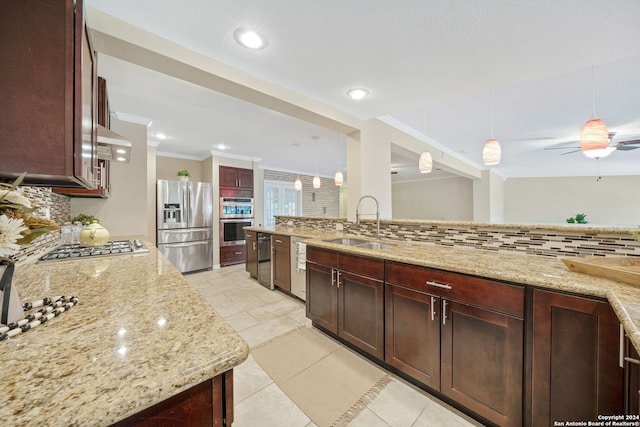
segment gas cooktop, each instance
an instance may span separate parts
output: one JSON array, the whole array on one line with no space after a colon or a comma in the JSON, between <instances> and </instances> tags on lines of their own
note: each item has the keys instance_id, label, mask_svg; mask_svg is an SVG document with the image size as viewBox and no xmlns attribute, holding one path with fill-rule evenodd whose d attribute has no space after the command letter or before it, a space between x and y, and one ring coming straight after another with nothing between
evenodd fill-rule
<instances>
[{"instance_id":1,"label":"gas cooktop","mask_svg":"<svg viewBox=\"0 0 640 427\"><path fill-rule=\"evenodd\" d=\"M143 253L149 252L149 249L139 240L129 241L131 240L118 240L111 241L102 246L92 247L84 247L78 244L67 245L63 245L57 248L40 258L42 262L61 260L86 258L98 256L108 256Z\"/></svg>"}]
</instances>

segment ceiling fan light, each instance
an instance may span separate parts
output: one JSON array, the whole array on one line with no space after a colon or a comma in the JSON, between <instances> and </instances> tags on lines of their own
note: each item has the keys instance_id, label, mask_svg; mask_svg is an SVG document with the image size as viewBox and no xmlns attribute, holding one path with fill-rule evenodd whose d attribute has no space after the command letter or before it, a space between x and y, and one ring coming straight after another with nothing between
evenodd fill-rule
<instances>
[{"instance_id":1,"label":"ceiling fan light","mask_svg":"<svg viewBox=\"0 0 640 427\"><path fill-rule=\"evenodd\" d=\"M495 165L499 164L501 160L501 148L499 143L497 139L493 138L486 141L483 150L483 162L485 166Z\"/></svg>"},{"instance_id":2,"label":"ceiling fan light","mask_svg":"<svg viewBox=\"0 0 640 427\"><path fill-rule=\"evenodd\" d=\"M605 149L608 145L609 141L609 133L606 124L599 118L588 120L582 129L580 137L580 147L582 152L586 154L588 151Z\"/></svg>"},{"instance_id":3,"label":"ceiling fan light","mask_svg":"<svg viewBox=\"0 0 640 427\"><path fill-rule=\"evenodd\" d=\"M592 158L601 158L605 157L609 155L616 150L616 147L610 147L608 146L604 148L589 149L591 150L583 151L583 152L587 157Z\"/></svg>"},{"instance_id":4,"label":"ceiling fan light","mask_svg":"<svg viewBox=\"0 0 640 427\"><path fill-rule=\"evenodd\" d=\"M302 189L302 183L300 178L298 177L297 176L294 182L294 189L297 191L301 191Z\"/></svg>"},{"instance_id":5,"label":"ceiling fan light","mask_svg":"<svg viewBox=\"0 0 640 427\"><path fill-rule=\"evenodd\" d=\"M313 188L318 189L321 187L321 181L319 176L314 176L313 179Z\"/></svg>"},{"instance_id":6,"label":"ceiling fan light","mask_svg":"<svg viewBox=\"0 0 640 427\"><path fill-rule=\"evenodd\" d=\"M334 178L335 182L335 185L340 186L344 183L344 179L343 175L341 171L337 171Z\"/></svg>"},{"instance_id":7,"label":"ceiling fan light","mask_svg":"<svg viewBox=\"0 0 640 427\"><path fill-rule=\"evenodd\" d=\"M433 163L431 154L428 152L424 152L420 155L419 162L419 169L420 173L430 173L432 170Z\"/></svg>"}]
</instances>

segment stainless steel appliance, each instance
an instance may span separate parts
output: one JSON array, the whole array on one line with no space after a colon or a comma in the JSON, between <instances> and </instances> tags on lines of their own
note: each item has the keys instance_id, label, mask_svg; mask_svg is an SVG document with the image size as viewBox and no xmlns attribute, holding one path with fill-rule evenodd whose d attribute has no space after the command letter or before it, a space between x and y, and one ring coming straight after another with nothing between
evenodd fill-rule
<instances>
[{"instance_id":1,"label":"stainless steel appliance","mask_svg":"<svg viewBox=\"0 0 640 427\"><path fill-rule=\"evenodd\" d=\"M258 282L269 289L274 289L272 277L271 264L271 235L264 233L257 233L258 249Z\"/></svg>"},{"instance_id":2,"label":"stainless steel appliance","mask_svg":"<svg viewBox=\"0 0 640 427\"><path fill-rule=\"evenodd\" d=\"M39 260L43 262L72 259L81 259L90 258L98 256L107 256L133 254L148 253L149 249L139 240L129 241L131 240L118 240L110 241L105 245L94 247L83 247L78 244L72 244L62 245L43 256Z\"/></svg>"},{"instance_id":3,"label":"stainless steel appliance","mask_svg":"<svg viewBox=\"0 0 640 427\"><path fill-rule=\"evenodd\" d=\"M220 197L220 219L239 218L254 218L253 208L254 210L254 202L253 198L237 197Z\"/></svg>"},{"instance_id":4,"label":"stainless steel appliance","mask_svg":"<svg viewBox=\"0 0 640 427\"><path fill-rule=\"evenodd\" d=\"M243 245L245 244L244 227L248 227L253 226L254 222L253 218L247 218L243 219L224 219L220 220L220 246L226 246Z\"/></svg>"},{"instance_id":5,"label":"stainless steel appliance","mask_svg":"<svg viewBox=\"0 0 640 427\"><path fill-rule=\"evenodd\" d=\"M157 247L182 273L213 268L213 196L212 187L210 183L163 180L157 180Z\"/></svg>"},{"instance_id":6,"label":"stainless steel appliance","mask_svg":"<svg viewBox=\"0 0 640 427\"><path fill-rule=\"evenodd\" d=\"M291 249L290 247L291 283L291 293L306 302L306 245L301 242L303 239L298 237L292 236L290 240Z\"/></svg>"}]
</instances>

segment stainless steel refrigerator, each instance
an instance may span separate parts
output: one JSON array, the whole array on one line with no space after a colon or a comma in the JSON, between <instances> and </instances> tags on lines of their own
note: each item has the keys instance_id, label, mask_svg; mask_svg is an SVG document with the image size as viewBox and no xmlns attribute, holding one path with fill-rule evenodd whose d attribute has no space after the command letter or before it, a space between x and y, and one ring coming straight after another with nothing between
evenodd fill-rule
<instances>
[{"instance_id":1,"label":"stainless steel refrigerator","mask_svg":"<svg viewBox=\"0 0 640 427\"><path fill-rule=\"evenodd\" d=\"M181 273L213 268L213 198L212 187L210 183L163 180L157 180L157 247L176 267Z\"/></svg>"}]
</instances>

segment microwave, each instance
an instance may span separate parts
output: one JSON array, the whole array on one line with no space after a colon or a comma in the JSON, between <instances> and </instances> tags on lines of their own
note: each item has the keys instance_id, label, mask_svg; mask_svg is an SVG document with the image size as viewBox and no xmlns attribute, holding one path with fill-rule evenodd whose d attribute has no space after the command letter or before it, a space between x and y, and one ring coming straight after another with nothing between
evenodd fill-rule
<instances>
[{"instance_id":1,"label":"microwave","mask_svg":"<svg viewBox=\"0 0 640 427\"><path fill-rule=\"evenodd\" d=\"M254 218L254 198L232 197L220 197L220 219L241 218Z\"/></svg>"}]
</instances>

